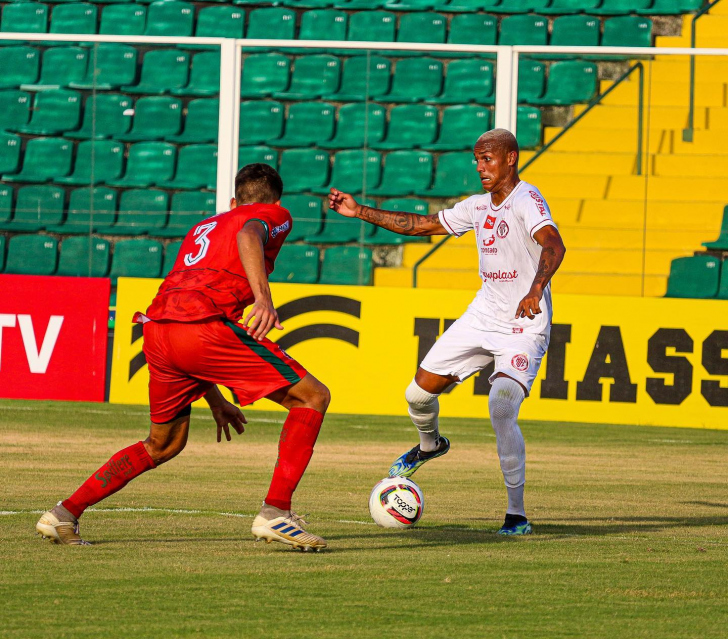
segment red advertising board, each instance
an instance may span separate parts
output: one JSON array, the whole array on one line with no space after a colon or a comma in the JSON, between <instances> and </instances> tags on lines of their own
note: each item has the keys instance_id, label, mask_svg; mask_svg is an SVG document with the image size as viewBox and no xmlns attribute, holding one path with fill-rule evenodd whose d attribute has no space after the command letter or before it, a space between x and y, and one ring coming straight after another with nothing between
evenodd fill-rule
<instances>
[{"instance_id":1,"label":"red advertising board","mask_svg":"<svg viewBox=\"0 0 728 639\"><path fill-rule=\"evenodd\" d=\"M0 275L0 398L64 400L103 401L106 369L108 308L110 285L109 279L91 278Z\"/></svg>"}]
</instances>

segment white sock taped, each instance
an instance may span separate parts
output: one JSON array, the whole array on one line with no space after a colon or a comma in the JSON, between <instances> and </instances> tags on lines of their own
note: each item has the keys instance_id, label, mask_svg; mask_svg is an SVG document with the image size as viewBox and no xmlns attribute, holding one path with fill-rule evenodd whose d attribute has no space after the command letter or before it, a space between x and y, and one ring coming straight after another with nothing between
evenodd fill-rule
<instances>
[{"instance_id":1,"label":"white sock taped","mask_svg":"<svg viewBox=\"0 0 728 639\"><path fill-rule=\"evenodd\" d=\"M516 503L512 506L522 511L522 488L525 482L525 445L523 437L517 422L518 413L525 394L520 384L510 378L500 377L493 382L489 397L490 418L496 435L497 447L501 468L506 486L509 490L509 512L520 514L511 510L511 492L514 501L517 502L519 493L521 504Z\"/></svg>"},{"instance_id":2,"label":"white sock taped","mask_svg":"<svg viewBox=\"0 0 728 639\"><path fill-rule=\"evenodd\" d=\"M428 452L436 450L439 438L438 416L439 412L439 406L438 395L429 393L418 386L414 379L407 388L405 394L405 398L409 405L409 414L412 421L419 431L421 450Z\"/></svg>"}]
</instances>

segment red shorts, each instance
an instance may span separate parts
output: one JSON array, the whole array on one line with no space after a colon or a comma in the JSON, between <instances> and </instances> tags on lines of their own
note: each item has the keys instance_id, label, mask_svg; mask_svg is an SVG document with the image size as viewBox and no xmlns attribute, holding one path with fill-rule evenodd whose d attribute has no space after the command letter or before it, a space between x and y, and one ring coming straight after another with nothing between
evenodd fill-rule
<instances>
[{"instance_id":1,"label":"red shorts","mask_svg":"<svg viewBox=\"0 0 728 639\"><path fill-rule=\"evenodd\" d=\"M144 342L143 349L149 368L150 378L149 387L151 422L163 424L172 420L193 402L204 396L213 385L220 384L234 391L241 405L246 405L262 398L276 390L297 383L306 375L306 370L276 344L265 337L261 342L250 337L241 325L217 319L206 321L186 323L149 321L144 324Z\"/></svg>"}]
</instances>

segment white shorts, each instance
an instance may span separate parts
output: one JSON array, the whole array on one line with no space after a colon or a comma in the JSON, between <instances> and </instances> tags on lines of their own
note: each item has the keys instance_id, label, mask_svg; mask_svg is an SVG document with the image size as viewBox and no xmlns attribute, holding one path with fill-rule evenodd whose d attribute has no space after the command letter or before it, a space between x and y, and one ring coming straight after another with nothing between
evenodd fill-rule
<instances>
[{"instance_id":1,"label":"white shorts","mask_svg":"<svg viewBox=\"0 0 728 639\"><path fill-rule=\"evenodd\" d=\"M529 394L548 346L548 337L541 334L509 334L483 329L481 320L472 311L468 311L459 319L437 340L420 365L422 369L435 374L445 376L456 376L462 382L472 375L482 370L495 359L495 369L489 380L492 383L498 373L502 373L514 379L523 385Z\"/></svg>"}]
</instances>

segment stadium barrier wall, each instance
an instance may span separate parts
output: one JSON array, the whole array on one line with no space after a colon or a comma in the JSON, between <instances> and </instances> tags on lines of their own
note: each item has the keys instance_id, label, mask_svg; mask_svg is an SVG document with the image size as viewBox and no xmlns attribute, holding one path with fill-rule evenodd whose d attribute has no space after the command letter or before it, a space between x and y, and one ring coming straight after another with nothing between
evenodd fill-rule
<instances>
[{"instance_id":1,"label":"stadium barrier wall","mask_svg":"<svg viewBox=\"0 0 728 639\"><path fill-rule=\"evenodd\" d=\"M70 400L104 402L106 374L108 307L111 281L105 278L53 277L10 275L0 275L0 397L11 399Z\"/></svg>"},{"instance_id":2,"label":"stadium barrier wall","mask_svg":"<svg viewBox=\"0 0 728 639\"><path fill-rule=\"evenodd\" d=\"M550 347L532 391L520 414L523 420L585 422L728 429L728 320L724 312L726 302L676 299L557 295ZM272 284L272 292L285 330L269 335L332 390L332 413L406 415L404 392L426 352L447 327L464 312L475 293L466 291L283 284ZM161 280L121 278L119 282L110 399L111 403L147 404L148 375L143 354L141 326L130 323L134 312L148 308ZM488 417L488 369L440 397L443 417ZM277 410L278 406L263 399L245 410Z\"/></svg>"}]
</instances>

